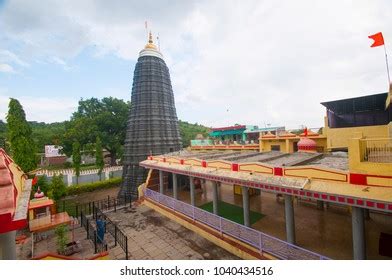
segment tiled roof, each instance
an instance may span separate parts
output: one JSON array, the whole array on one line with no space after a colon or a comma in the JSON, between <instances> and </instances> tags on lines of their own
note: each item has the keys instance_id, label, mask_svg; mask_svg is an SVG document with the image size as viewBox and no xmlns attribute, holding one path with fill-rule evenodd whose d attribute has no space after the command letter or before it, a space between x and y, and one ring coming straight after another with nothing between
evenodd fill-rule
<instances>
[{"instance_id":1,"label":"tiled roof","mask_svg":"<svg viewBox=\"0 0 392 280\"><path fill-rule=\"evenodd\" d=\"M10 213L12 216L14 213L14 188L12 180L12 174L8 167L7 160L7 156L3 150L1 150L0 153L0 209L0 215Z\"/></svg>"},{"instance_id":2,"label":"tiled roof","mask_svg":"<svg viewBox=\"0 0 392 280\"><path fill-rule=\"evenodd\" d=\"M28 206L31 188L31 180L24 179L24 174L15 164L3 149L0 149L0 233L22 228L26 225L27 215L27 206ZM18 174L13 174L13 170Z\"/></svg>"}]
</instances>

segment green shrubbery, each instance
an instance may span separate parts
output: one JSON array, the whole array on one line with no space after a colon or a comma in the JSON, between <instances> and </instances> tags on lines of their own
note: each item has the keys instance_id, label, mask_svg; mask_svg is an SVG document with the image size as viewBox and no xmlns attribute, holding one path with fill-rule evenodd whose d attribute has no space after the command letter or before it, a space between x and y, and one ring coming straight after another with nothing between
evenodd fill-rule
<instances>
[{"instance_id":1,"label":"green shrubbery","mask_svg":"<svg viewBox=\"0 0 392 280\"><path fill-rule=\"evenodd\" d=\"M104 189L113 187L118 186L120 185L122 181L121 177L117 178L114 178L102 181L99 181L91 183L82 184L76 185L72 185L66 188L66 194L69 195L74 195L86 192L92 192L92 191Z\"/></svg>"},{"instance_id":2,"label":"green shrubbery","mask_svg":"<svg viewBox=\"0 0 392 280\"><path fill-rule=\"evenodd\" d=\"M61 174L57 175L55 175L53 176L50 184L49 189L47 193L48 197L52 198L56 201L57 201L64 196L65 196L67 192L67 188L63 180L63 175Z\"/></svg>"},{"instance_id":3,"label":"green shrubbery","mask_svg":"<svg viewBox=\"0 0 392 280\"><path fill-rule=\"evenodd\" d=\"M74 195L97 190L105 189L118 186L122 183L122 177L112 178L106 180L76 185L72 185L67 188L63 180L63 174L53 176L51 182L49 183L46 176L39 176L37 185L34 188L33 194L35 192L38 186L39 186L42 191L50 198L52 198L56 201L67 195Z\"/></svg>"},{"instance_id":4,"label":"green shrubbery","mask_svg":"<svg viewBox=\"0 0 392 280\"><path fill-rule=\"evenodd\" d=\"M44 192L45 195L47 195L49 190L50 190L50 181L49 183L46 175L42 175L44 176L39 176L38 179L37 186L39 186L41 191ZM36 186L35 189L36 191Z\"/></svg>"},{"instance_id":5,"label":"green shrubbery","mask_svg":"<svg viewBox=\"0 0 392 280\"><path fill-rule=\"evenodd\" d=\"M39 187L42 192L48 197L57 201L62 197L66 195L66 186L63 180L63 176L64 175L60 174L58 175L54 175L49 183L46 175L40 176L38 176L38 180L37 185L34 186L32 191L31 196L32 197Z\"/></svg>"}]
</instances>

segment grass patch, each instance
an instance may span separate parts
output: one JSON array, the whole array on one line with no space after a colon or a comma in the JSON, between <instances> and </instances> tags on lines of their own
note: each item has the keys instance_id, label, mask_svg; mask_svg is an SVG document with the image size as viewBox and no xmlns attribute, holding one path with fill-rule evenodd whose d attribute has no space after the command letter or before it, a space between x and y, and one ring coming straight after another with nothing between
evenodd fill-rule
<instances>
[{"instance_id":1,"label":"grass patch","mask_svg":"<svg viewBox=\"0 0 392 280\"><path fill-rule=\"evenodd\" d=\"M243 208L223 201L218 201L218 210L219 216L240 224L244 224L243 212ZM251 211L250 212L250 224L252 224L256 222L265 216L265 215L262 214L257 212ZM207 203L200 206L199 208L200 208L207 211L212 213L213 211L213 203L212 201Z\"/></svg>"}]
</instances>

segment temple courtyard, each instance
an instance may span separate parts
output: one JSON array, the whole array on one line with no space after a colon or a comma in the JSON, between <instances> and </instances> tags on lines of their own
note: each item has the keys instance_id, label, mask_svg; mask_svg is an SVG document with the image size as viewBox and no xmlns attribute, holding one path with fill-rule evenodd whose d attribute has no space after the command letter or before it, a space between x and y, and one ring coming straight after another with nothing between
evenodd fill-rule
<instances>
[{"instance_id":1,"label":"temple courtyard","mask_svg":"<svg viewBox=\"0 0 392 280\"><path fill-rule=\"evenodd\" d=\"M136 260L161 260L165 259L172 260L184 260L223 259L239 259L238 257L230 253L177 223L172 221L151 209L143 205L130 208L129 207L113 212L106 213L107 217L117 224L120 230L128 236L128 243L129 259ZM17 244L17 253L18 259L31 259L33 249L33 257L39 257L44 255L49 252L55 253L57 249L56 241L56 237L53 230L40 235L35 241L32 248L32 241L30 236L21 244ZM70 258L86 259L91 258L94 254L94 244L87 236L85 229L79 225L75 225L73 230L71 225L68 232L68 237L70 241L74 240L80 242L82 246L82 251L69 256ZM105 233L105 240L108 246L109 259L114 259L125 260L125 253L120 246L115 246L112 236L108 233Z\"/></svg>"},{"instance_id":2,"label":"temple courtyard","mask_svg":"<svg viewBox=\"0 0 392 280\"><path fill-rule=\"evenodd\" d=\"M209 259L240 259L204 238L189 230L177 223L149 208L143 205L130 209L124 209L120 211L107 213L107 217L117 224L121 230L127 234L128 238L128 247L130 254L130 259L162 259L183 260L192 259L196 260ZM120 247L109 250L110 259L124 259L125 255Z\"/></svg>"}]
</instances>

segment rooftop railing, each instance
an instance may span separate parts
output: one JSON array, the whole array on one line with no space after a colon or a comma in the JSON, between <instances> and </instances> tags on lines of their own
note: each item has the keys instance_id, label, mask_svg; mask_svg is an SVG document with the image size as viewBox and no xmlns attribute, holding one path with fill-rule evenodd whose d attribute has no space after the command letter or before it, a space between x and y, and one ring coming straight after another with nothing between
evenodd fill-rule
<instances>
[{"instance_id":1,"label":"rooftop railing","mask_svg":"<svg viewBox=\"0 0 392 280\"><path fill-rule=\"evenodd\" d=\"M363 161L369 162L382 163L392 163L392 138L377 138L373 139L361 139L363 150Z\"/></svg>"},{"instance_id":2,"label":"rooftop railing","mask_svg":"<svg viewBox=\"0 0 392 280\"><path fill-rule=\"evenodd\" d=\"M231 236L257 249L262 253L264 251L281 259L304 260L324 260L329 258L289 243L274 237L251 228L234 222L199 208L154 191L150 189L145 189L145 196L150 199L190 218L196 221L200 222L213 228L221 233Z\"/></svg>"}]
</instances>

